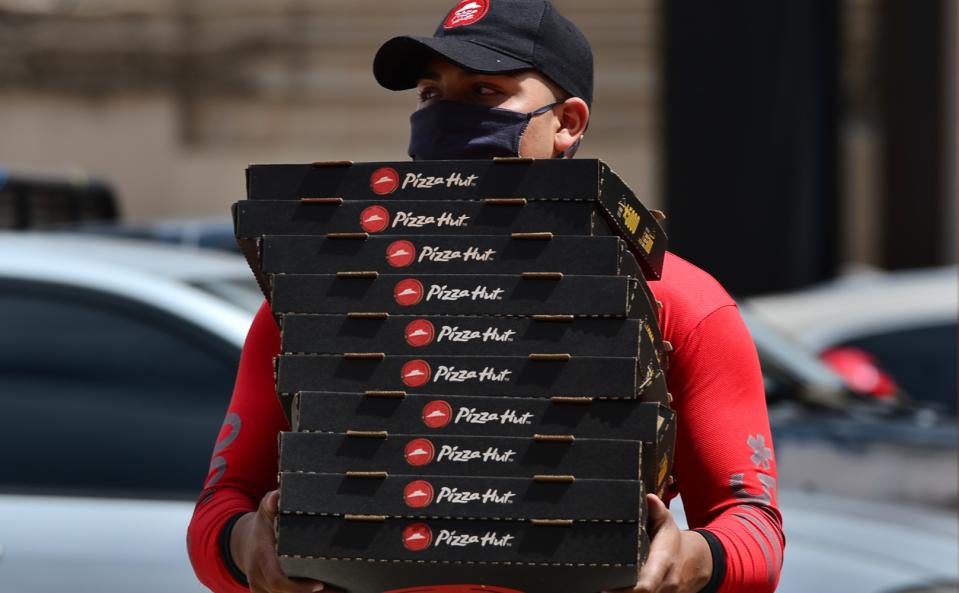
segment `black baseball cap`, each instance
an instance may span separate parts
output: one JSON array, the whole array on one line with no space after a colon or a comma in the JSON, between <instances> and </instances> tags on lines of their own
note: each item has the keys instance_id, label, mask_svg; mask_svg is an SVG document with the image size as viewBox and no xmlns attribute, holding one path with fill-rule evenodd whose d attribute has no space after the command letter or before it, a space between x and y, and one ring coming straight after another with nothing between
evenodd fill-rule
<instances>
[{"instance_id":1,"label":"black baseball cap","mask_svg":"<svg viewBox=\"0 0 959 593\"><path fill-rule=\"evenodd\" d=\"M431 37L407 36L394 37L382 45L375 56L373 67L374 75L379 84L390 90L402 90L414 88L431 58L438 55L468 70L491 74L533 69L546 76L572 96L579 97L591 106L593 90L593 60L590 45L580 30L570 21L564 17L547 0L461 0L450 10Z\"/></svg>"}]
</instances>

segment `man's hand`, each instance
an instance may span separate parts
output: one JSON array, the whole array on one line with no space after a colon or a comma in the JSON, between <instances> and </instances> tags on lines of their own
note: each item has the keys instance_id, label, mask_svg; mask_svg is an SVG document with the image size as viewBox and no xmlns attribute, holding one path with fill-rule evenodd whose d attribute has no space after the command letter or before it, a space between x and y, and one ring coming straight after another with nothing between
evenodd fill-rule
<instances>
[{"instance_id":1,"label":"man's hand","mask_svg":"<svg viewBox=\"0 0 959 593\"><path fill-rule=\"evenodd\" d=\"M661 499L654 494L647 494L646 498L649 509L649 525L651 541L648 558L641 570L636 585L632 588L625 588L605 593L696 593L702 589L709 580L712 572L712 559L708 544L703 536L694 531L680 531L671 514Z\"/></svg>"},{"instance_id":2,"label":"man's hand","mask_svg":"<svg viewBox=\"0 0 959 593\"><path fill-rule=\"evenodd\" d=\"M264 496L257 511L248 513L236 521L231 534L230 545L232 557L237 566L246 576L252 593L314 593L320 591L327 593L337 593L330 587L326 587L320 581L287 578L281 569L275 549L274 520L278 511L278 491L274 490Z\"/></svg>"}]
</instances>

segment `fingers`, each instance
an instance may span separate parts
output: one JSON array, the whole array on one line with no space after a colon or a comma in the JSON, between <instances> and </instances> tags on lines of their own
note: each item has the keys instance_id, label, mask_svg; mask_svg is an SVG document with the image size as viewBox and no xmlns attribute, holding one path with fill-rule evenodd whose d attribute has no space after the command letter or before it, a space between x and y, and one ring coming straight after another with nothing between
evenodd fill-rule
<instances>
[{"instance_id":1,"label":"fingers","mask_svg":"<svg viewBox=\"0 0 959 593\"><path fill-rule=\"evenodd\" d=\"M278 512L278 502L279 494L278 490L273 490L264 495L264 496L261 500L258 511L261 514L272 523L273 520Z\"/></svg>"},{"instance_id":2,"label":"fingers","mask_svg":"<svg viewBox=\"0 0 959 593\"><path fill-rule=\"evenodd\" d=\"M652 538L648 557L640 572L634 593L663 593L674 590L673 581L670 577L680 550L680 533L671 514L659 497L650 493L646 498L649 509L650 533Z\"/></svg>"},{"instance_id":3,"label":"fingers","mask_svg":"<svg viewBox=\"0 0 959 593\"><path fill-rule=\"evenodd\" d=\"M262 522L258 528L256 556L257 560L255 568L247 575L252 593L317 593L321 591L325 593L340 593L335 589L319 581L308 579L290 579L283 572L274 548L273 523L278 512L278 502L279 494L276 489L267 493L261 500L257 514Z\"/></svg>"},{"instance_id":4,"label":"fingers","mask_svg":"<svg viewBox=\"0 0 959 593\"><path fill-rule=\"evenodd\" d=\"M656 532L669 522L674 522L671 513L662 500L656 494L647 494L646 499L649 511L649 520L651 535L655 535Z\"/></svg>"}]
</instances>

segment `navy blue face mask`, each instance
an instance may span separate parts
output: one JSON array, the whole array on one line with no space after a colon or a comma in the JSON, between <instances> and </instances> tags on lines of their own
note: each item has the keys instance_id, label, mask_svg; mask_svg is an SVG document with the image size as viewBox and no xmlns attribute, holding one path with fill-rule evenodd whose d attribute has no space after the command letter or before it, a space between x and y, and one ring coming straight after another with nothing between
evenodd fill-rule
<instances>
[{"instance_id":1,"label":"navy blue face mask","mask_svg":"<svg viewBox=\"0 0 959 593\"><path fill-rule=\"evenodd\" d=\"M548 111L560 103L553 103L528 113L450 101L439 101L411 113L411 136L408 153L413 160L489 159L495 157L518 157L520 140L532 118Z\"/></svg>"}]
</instances>

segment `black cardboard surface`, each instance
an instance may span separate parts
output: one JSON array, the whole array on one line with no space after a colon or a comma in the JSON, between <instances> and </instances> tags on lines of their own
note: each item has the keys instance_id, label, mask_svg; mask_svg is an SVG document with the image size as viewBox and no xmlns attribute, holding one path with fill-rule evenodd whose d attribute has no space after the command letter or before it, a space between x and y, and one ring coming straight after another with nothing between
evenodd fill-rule
<instances>
[{"instance_id":1,"label":"black cardboard surface","mask_svg":"<svg viewBox=\"0 0 959 593\"><path fill-rule=\"evenodd\" d=\"M291 425L294 431L343 433L349 431L415 433L449 436L491 436L532 437L536 435L570 435L579 438L639 440L643 442L641 476L647 491L662 495L671 471L671 463L675 441L675 413L663 403L646 402L640 403L629 400L597 400L587 403L572 403L547 399L463 396L437 396L409 395L403 398L373 397L355 393L304 392L296 396ZM657 381L657 388L664 388L661 376Z\"/></svg>"},{"instance_id":2,"label":"black cardboard surface","mask_svg":"<svg viewBox=\"0 0 959 593\"><path fill-rule=\"evenodd\" d=\"M330 233L366 233L370 235L507 235L518 232L550 232L556 235L607 235L612 234L603 217L587 202L531 202L524 204L507 204L478 201L388 201L380 200L310 203L291 201L261 201L245 200L232 205L236 236L240 238L256 238L266 235L326 235Z\"/></svg>"},{"instance_id":3,"label":"black cardboard surface","mask_svg":"<svg viewBox=\"0 0 959 593\"><path fill-rule=\"evenodd\" d=\"M631 277L567 275L560 278L525 277L520 275L421 275L379 274L374 277L346 277L329 274L319 275L301 275L286 274L274 276L271 304L274 313L324 313L383 312L391 314L474 315L569 315L589 317L651 317L651 307L640 286L641 280Z\"/></svg>"},{"instance_id":4,"label":"black cardboard surface","mask_svg":"<svg viewBox=\"0 0 959 593\"><path fill-rule=\"evenodd\" d=\"M280 556L304 556L426 562L469 562L575 564L635 564L643 541L644 529L639 523L616 523L574 522L569 525L537 525L530 522L441 519L386 519L382 521L350 521L343 518L281 514L277 518L278 532L277 550Z\"/></svg>"},{"instance_id":5,"label":"black cardboard surface","mask_svg":"<svg viewBox=\"0 0 959 593\"><path fill-rule=\"evenodd\" d=\"M659 372L658 366L641 368L636 357L572 357L556 360L517 356L415 356L385 355L368 358L354 358L348 355L283 354L276 358L277 392L287 394L303 391L364 391L368 390L411 391L457 395L497 395L509 397L542 397L565 396L611 398L646 398L644 392ZM362 352L355 356L368 356Z\"/></svg>"},{"instance_id":6,"label":"black cardboard surface","mask_svg":"<svg viewBox=\"0 0 959 593\"><path fill-rule=\"evenodd\" d=\"M462 436L475 435L530 437L536 434L566 434L581 438L630 439L652 442L656 440L658 418L667 410L657 403L640 403L630 400L552 400L544 398L507 398L495 396L408 395L402 398L378 397L346 392L302 392L296 395L291 426L294 431L320 432L385 431Z\"/></svg>"},{"instance_id":7,"label":"black cardboard surface","mask_svg":"<svg viewBox=\"0 0 959 593\"><path fill-rule=\"evenodd\" d=\"M647 319L579 318L563 320L541 320L525 317L435 316L392 315L379 318L350 317L340 314L287 314L282 319L282 352L332 354L347 352L380 352L403 355L424 354L525 356L531 353L566 353L576 356L637 356L643 362L654 358L651 341L643 329Z\"/></svg>"},{"instance_id":8,"label":"black cardboard surface","mask_svg":"<svg viewBox=\"0 0 959 593\"><path fill-rule=\"evenodd\" d=\"M286 574L316 579L348 593L579 593L596 590L609 590L636 585L638 565L565 565L543 564L516 565L500 563L418 562L414 561L384 562L356 559L335 559L280 556L280 564ZM641 536L640 560L644 562L648 547L648 541L644 532Z\"/></svg>"},{"instance_id":9,"label":"black cardboard surface","mask_svg":"<svg viewBox=\"0 0 959 593\"><path fill-rule=\"evenodd\" d=\"M423 161L356 163L329 163L309 165L251 165L247 171L247 194L250 200L295 200L333 197L346 200L455 199L464 200L495 199L548 200L552 205L567 200L580 200L595 206L628 243L650 277L659 278L666 246L666 236L656 220L620 178L603 161L588 159L540 160L527 159L505 160Z\"/></svg>"},{"instance_id":10,"label":"black cardboard surface","mask_svg":"<svg viewBox=\"0 0 959 593\"><path fill-rule=\"evenodd\" d=\"M396 518L443 518L513 520L546 519L565 519L579 521L630 521L645 524L642 483L635 480L608 480L542 481L526 478L504 478L464 476L404 476L362 477L332 474L297 473L283 472L280 477L280 494L279 509L280 513L340 516L349 515L380 515Z\"/></svg>"},{"instance_id":11,"label":"black cardboard surface","mask_svg":"<svg viewBox=\"0 0 959 593\"><path fill-rule=\"evenodd\" d=\"M262 270L264 274L286 273L321 274L352 270L372 270L384 273L437 274L517 274L530 271L596 275L621 275L633 268L624 266L623 259L633 257L625 248L625 244L616 237L558 236L540 239L516 238L509 236L435 236L402 235L393 237L372 236L343 239L320 236L265 236L262 245Z\"/></svg>"},{"instance_id":12,"label":"black cardboard surface","mask_svg":"<svg viewBox=\"0 0 959 593\"><path fill-rule=\"evenodd\" d=\"M344 434L283 432L280 436L280 471L326 473L344 473L348 471L369 471L408 475L481 475L507 477L533 477L539 475L570 475L583 479L640 480L642 443L638 441L591 439L577 439L573 441L548 441L525 438L474 436L409 435L391 434L380 438Z\"/></svg>"}]
</instances>

